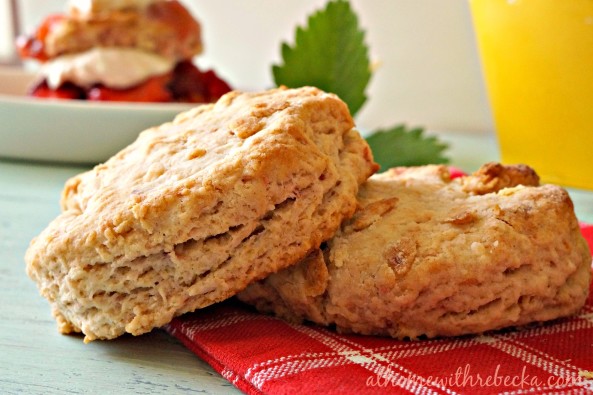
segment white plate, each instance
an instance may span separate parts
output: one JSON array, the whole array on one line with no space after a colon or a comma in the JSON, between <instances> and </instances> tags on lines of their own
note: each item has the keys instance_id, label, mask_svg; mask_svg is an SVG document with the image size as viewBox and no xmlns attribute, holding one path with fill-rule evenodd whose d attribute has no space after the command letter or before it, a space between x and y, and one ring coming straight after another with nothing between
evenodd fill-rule
<instances>
[{"instance_id":1,"label":"white plate","mask_svg":"<svg viewBox=\"0 0 593 395\"><path fill-rule=\"evenodd\" d=\"M135 140L141 130L172 120L176 114L192 107L192 104L155 104L100 102L93 102L73 100L58 100L38 99L24 96L27 88L33 80L33 75L17 68L0 67L0 157L18 159L93 164L104 161Z\"/></svg>"}]
</instances>

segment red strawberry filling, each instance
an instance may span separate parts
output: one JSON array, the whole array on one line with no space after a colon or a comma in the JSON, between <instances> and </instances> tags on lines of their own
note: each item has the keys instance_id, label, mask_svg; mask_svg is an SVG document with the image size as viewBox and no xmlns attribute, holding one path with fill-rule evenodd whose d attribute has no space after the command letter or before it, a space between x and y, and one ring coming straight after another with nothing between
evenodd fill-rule
<instances>
[{"instance_id":1,"label":"red strawberry filling","mask_svg":"<svg viewBox=\"0 0 593 395\"><path fill-rule=\"evenodd\" d=\"M196 67L190 60L179 63L172 72L150 78L139 85L125 89L113 89L100 84L95 85L86 90L67 82L56 89L49 88L45 80L34 86L29 94L36 97L91 100L98 101L141 102L182 102L197 103L214 102L224 94L230 91L231 87L211 70L203 72Z\"/></svg>"}]
</instances>

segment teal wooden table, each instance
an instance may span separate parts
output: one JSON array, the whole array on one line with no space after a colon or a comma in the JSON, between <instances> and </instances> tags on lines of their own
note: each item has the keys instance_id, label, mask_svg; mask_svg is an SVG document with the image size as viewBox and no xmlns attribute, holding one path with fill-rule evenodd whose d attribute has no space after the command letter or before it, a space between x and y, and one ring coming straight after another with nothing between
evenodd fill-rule
<instances>
[{"instance_id":1,"label":"teal wooden table","mask_svg":"<svg viewBox=\"0 0 593 395\"><path fill-rule=\"evenodd\" d=\"M160 329L139 337L126 336L112 341L100 341L84 344L80 336L63 336L58 333L47 302L39 295L35 285L26 275L23 257L30 239L38 234L59 212L59 196L66 179L86 169L82 167L17 162L0 159L0 394L61 394L65 393L118 394L134 393L147 394L187 394L194 393L219 394L239 393L234 387L173 338ZM443 138L451 143L452 164L469 171L475 170L481 163L499 158L493 136L444 133ZM593 192L570 190L579 219L593 223Z\"/></svg>"}]
</instances>

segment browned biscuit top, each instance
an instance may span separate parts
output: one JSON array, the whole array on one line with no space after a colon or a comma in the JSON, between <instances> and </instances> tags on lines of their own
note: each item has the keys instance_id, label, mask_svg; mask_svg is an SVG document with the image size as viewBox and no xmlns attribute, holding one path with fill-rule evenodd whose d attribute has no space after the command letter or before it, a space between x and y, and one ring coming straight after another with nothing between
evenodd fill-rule
<instances>
[{"instance_id":1,"label":"browned biscuit top","mask_svg":"<svg viewBox=\"0 0 593 395\"><path fill-rule=\"evenodd\" d=\"M584 303L589 289L591 257L581 234L568 193L560 187L549 185L539 186L537 175L528 167L487 164L471 176L450 181L448 170L442 166L393 169L373 177L359 190L359 210L323 249L312 253L301 263L251 286L239 295L241 299L293 321L310 320L322 324L336 324L341 331L415 338L422 335L432 337L474 333L537 321L544 321L575 313Z\"/></svg>"},{"instance_id":2,"label":"browned biscuit top","mask_svg":"<svg viewBox=\"0 0 593 395\"><path fill-rule=\"evenodd\" d=\"M77 13L72 13L60 19L55 18L40 30L46 29L48 33L37 33L38 39L42 40L44 56L50 59L63 55L83 52L98 47L108 47L131 48L158 54L169 59L178 60L190 59L201 53L203 49L200 24L193 17L177 0L168 0L153 2L144 9L130 8L104 11L98 10L83 17Z\"/></svg>"},{"instance_id":3,"label":"browned biscuit top","mask_svg":"<svg viewBox=\"0 0 593 395\"><path fill-rule=\"evenodd\" d=\"M37 282L42 294L49 299L64 332L83 331L87 340L116 337L124 332L139 334L166 323L174 316L230 297L252 282L295 263L334 234L342 221L355 213L357 188L377 169L368 146L356 130L346 104L333 95L314 88L286 89L282 88L259 93L229 93L215 104L201 106L180 115L172 122L144 131L135 142L101 165L68 181L62 195L62 212L31 244L26 256L28 273Z\"/></svg>"}]
</instances>

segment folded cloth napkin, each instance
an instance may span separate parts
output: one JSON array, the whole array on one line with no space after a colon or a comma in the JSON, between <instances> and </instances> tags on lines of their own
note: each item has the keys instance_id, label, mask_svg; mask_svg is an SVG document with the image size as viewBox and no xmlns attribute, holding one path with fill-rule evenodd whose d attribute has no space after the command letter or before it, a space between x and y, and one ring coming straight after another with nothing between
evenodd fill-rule
<instances>
[{"instance_id":1,"label":"folded cloth napkin","mask_svg":"<svg viewBox=\"0 0 593 395\"><path fill-rule=\"evenodd\" d=\"M240 390L250 394L365 394L394 393L431 394L491 394L503 392L509 394L593 393L593 286L587 303L577 316L534 327L496 332L485 335L421 341L399 341L387 338L337 334L332 330L312 325L293 325L272 317L257 313L236 301L227 301L176 319L165 328ZM582 224L582 231L593 248L593 227Z\"/></svg>"}]
</instances>

